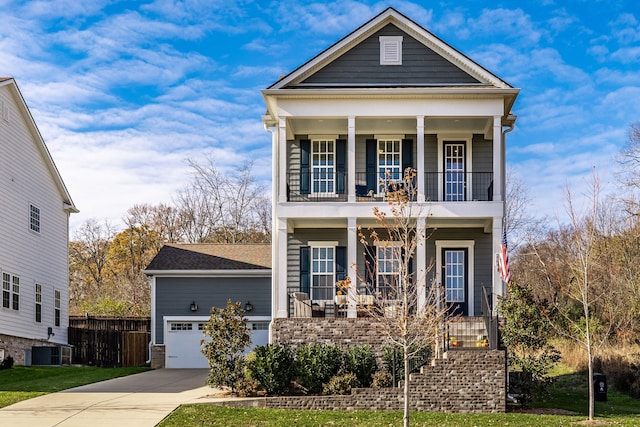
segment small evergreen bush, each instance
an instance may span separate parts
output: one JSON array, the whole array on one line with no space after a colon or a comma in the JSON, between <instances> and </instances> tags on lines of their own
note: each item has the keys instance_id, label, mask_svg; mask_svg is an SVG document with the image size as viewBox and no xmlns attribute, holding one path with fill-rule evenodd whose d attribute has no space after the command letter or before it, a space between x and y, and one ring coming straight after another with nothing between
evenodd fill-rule
<instances>
[{"instance_id":1,"label":"small evergreen bush","mask_svg":"<svg viewBox=\"0 0 640 427\"><path fill-rule=\"evenodd\" d=\"M323 385L339 372L343 364L343 351L338 347L331 344L321 344L313 343L303 345L298 348L296 354L296 374L298 381L309 393L316 394L322 392Z\"/></svg>"},{"instance_id":2,"label":"small evergreen bush","mask_svg":"<svg viewBox=\"0 0 640 427\"><path fill-rule=\"evenodd\" d=\"M250 377L261 383L260 384L269 395L280 394L286 390L290 383L295 373L295 361L293 353L289 347L281 345L267 345L256 347L246 359Z\"/></svg>"},{"instance_id":3,"label":"small evergreen bush","mask_svg":"<svg viewBox=\"0 0 640 427\"><path fill-rule=\"evenodd\" d=\"M393 379L390 373L385 370L377 371L373 376L372 385L373 388L387 388L393 386Z\"/></svg>"},{"instance_id":4,"label":"small evergreen bush","mask_svg":"<svg viewBox=\"0 0 640 427\"><path fill-rule=\"evenodd\" d=\"M0 363L0 370L9 369L11 369L12 368L14 364L14 359L10 356L5 357Z\"/></svg>"},{"instance_id":5,"label":"small evergreen bush","mask_svg":"<svg viewBox=\"0 0 640 427\"><path fill-rule=\"evenodd\" d=\"M370 387L372 382L372 377L378 368L376 358L370 346L366 345L356 345L348 348L344 356L345 362L345 370L354 374L362 387Z\"/></svg>"},{"instance_id":6,"label":"small evergreen bush","mask_svg":"<svg viewBox=\"0 0 640 427\"><path fill-rule=\"evenodd\" d=\"M330 379L328 383L323 386L323 394L328 395L347 395L351 393L351 389L361 386L355 374L350 372L343 374L334 376Z\"/></svg>"}]
</instances>

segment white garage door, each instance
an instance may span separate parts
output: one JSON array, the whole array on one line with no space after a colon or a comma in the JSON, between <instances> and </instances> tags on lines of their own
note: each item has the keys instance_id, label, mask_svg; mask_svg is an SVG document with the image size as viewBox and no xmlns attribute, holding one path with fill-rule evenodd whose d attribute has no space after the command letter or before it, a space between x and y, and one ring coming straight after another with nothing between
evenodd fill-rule
<instances>
[{"instance_id":1,"label":"white garage door","mask_svg":"<svg viewBox=\"0 0 640 427\"><path fill-rule=\"evenodd\" d=\"M183 321L170 320L166 322L165 361L166 368L208 368L208 361L201 352L201 347L200 342L204 335L202 330L205 322L196 322L187 320ZM248 326L251 333L251 344L245 353L249 351L256 346L268 344L268 329L269 321L253 321L249 320Z\"/></svg>"}]
</instances>

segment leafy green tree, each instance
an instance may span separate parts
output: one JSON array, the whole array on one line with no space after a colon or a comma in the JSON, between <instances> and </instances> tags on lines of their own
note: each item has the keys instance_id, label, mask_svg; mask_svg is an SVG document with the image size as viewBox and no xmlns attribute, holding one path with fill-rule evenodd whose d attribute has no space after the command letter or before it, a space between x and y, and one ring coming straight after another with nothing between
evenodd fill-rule
<instances>
[{"instance_id":1,"label":"leafy green tree","mask_svg":"<svg viewBox=\"0 0 640 427\"><path fill-rule=\"evenodd\" d=\"M229 299L225 308L212 307L210 317L203 330L205 338L201 340L202 352L208 360L210 370L208 376L207 383L215 387L230 387L234 392L238 381L244 378L244 358L242 354L250 343L250 334L247 328L247 320L244 316L244 312L239 301L234 303Z\"/></svg>"},{"instance_id":2,"label":"leafy green tree","mask_svg":"<svg viewBox=\"0 0 640 427\"><path fill-rule=\"evenodd\" d=\"M536 300L531 290L513 280L505 296L500 297L498 312L506 318L506 323L501 330L503 340L509 350L509 367L517 373L511 376L511 386L517 389L521 403L525 405L546 393L550 380L548 373L550 369L560 358L560 353L549 344L552 330L542 313L545 307Z\"/></svg>"}]
</instances>

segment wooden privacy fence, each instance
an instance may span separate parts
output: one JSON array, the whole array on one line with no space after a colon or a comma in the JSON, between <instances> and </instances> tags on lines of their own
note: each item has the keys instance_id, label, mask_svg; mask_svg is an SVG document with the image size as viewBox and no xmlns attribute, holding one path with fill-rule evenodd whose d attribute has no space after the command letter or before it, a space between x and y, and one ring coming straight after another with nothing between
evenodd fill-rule
<instances>
[{"instance_id":1,"label":"wooden privacy fence","mask_svg":"<svg viewBox=\"0 0 640 427\"><path fill-rule=\"evenodd\" d=\"M144 365L148 358L148 346L150 338L150 318L143 318L70 317L69 344L73 346L72 363L103 367L123 367Z\"/></svg>"}]
</instances>

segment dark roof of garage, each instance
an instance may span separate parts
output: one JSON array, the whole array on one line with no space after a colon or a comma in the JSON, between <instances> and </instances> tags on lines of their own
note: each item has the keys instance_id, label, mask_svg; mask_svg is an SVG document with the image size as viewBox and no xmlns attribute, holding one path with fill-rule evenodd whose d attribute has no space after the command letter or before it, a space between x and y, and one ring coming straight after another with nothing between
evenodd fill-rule
<instances>
[{"instance_id":1,"label":"dark roof of garage","mask_svg":"<svg viewBox=\"0 0 640 427\"><path fill-rule=\"evenodd\" d=\"M149 271L170 270L257 270L271 269L271 244L266 244L168 244L163 246L145 270Z\"/></svg>"}]
</instances>

